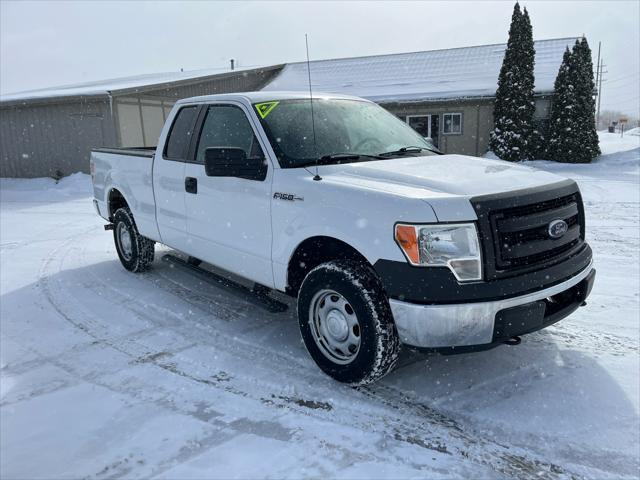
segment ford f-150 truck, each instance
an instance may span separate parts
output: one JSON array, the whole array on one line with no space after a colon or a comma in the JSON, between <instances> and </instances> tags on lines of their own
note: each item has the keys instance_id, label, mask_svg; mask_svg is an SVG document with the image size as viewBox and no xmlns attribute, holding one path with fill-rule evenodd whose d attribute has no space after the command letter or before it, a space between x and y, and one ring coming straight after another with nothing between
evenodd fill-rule
<instances>
[{"instance_id":1,"label":"ford f-150 truck","mask_svg":"<svg viewBox=\"0 0 640 480\"><path fill-rule=\"evenodd\" d=\"M96 209L113 231L116 250L123 267L137 273L152 265L156 241L255 283L297 297L297 312L302 338L312 358L325 373L340 381L355 385L373 382L393 370L401 345L449 353L490 348L505 343L519 343L519 335L539 330L562 319L584 304L595 279L591 250L585 239L585 214L580 192L574 181L512 163L437 152L430 143L396 117L374 103L359 98L325 94L259 92L198 97L178 101L165 122L157 148L95 149L90 156Z\"/></svg>"}]
</instances>

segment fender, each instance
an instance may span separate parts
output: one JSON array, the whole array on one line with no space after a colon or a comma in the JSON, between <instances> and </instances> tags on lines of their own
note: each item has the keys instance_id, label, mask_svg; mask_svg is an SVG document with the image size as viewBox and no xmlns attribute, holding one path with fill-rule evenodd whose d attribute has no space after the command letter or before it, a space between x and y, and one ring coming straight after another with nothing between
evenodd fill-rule
<instances>
[{"instance_id":1,"label":"fender","mask_svg":"<svg viewBox=\"0 0 640 480\"><path fill-rule=\"evenodd\" d=\"M275 288L284 292L288 284L288 271L289 265L295 253L304 242L309 239L319 237L324 237L340 241L348 245L365 258L372 264L370 258L366 256L355 244L355 239L343 232L334 231L328 234L327 230L313 229L309 229L305 231L306 235L298 236L296 241L291 242L292 248L287 248L287 255L282 262L275 260L272 262Z\"/></svg>"},{"instance_id":2,"label":"fender","mask_svg":"<svg viewBox=\"0 0 640 480\"><path fill-rule=\"evenodd\" d=\"M273 235L272 258L275 288L283 291L287 284L287 271L289 262L298 246L307 239L318 236L330 237L341 241L355 249L372 265L380 259L405 262L404 256L393 238L394 226L397 221L408 221L437 222L432 208L421 199L390 195L386 193L370 191L362 192L357 187L332 183L327 179L315 183L298 171L280 169L274 180L274 190L294 193L304 198L304 201L288 201L272 198L272 221ZM394 208L384 208L393 202Z\"/></svg>"},{"instance_id":3,"label":"fender","mask_svg":"<svg viewBox=\"0 0 640 480\"><path fill-rule=\"evenodd\" d=\"M150 210L146 208L144 203L140 201L132 191L131 187L124 183L115 182L110 173L106 180L107 187L103 190L106 192L104 203L99 201L99 208L110 215L114 213L110 211L109 198L114 190L118 191L124 199L130 209L139 232L144 236L155 241L161 242L161 240L155 219L155 209Z\"/></svg>"}]
</instances>

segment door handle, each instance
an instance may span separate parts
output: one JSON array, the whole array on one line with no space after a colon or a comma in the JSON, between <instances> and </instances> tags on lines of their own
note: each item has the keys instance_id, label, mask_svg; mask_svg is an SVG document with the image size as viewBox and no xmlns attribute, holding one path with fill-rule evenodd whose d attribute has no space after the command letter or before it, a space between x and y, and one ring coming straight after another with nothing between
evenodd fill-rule
<instances>
[{"instance_id":1,"label":"door handle","mask_svg":"<svg viewBox=\"0 0 640 480\"><path fill-rule=\"evenodd\" d=\"M186 177L185 180L185 191L189 193L196 194L197 194L197 178L191 177Z\"/></svg>"}]
</instances>

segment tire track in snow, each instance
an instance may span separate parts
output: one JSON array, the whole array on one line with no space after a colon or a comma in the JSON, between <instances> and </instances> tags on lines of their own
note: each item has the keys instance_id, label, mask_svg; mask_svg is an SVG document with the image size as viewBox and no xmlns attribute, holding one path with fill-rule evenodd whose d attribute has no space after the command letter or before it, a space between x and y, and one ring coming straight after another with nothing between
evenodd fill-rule
<instances>
[{"instance_id":1,"label":"tire track in snow","mask_svg":"<svg viewBox=\"0 0 640 480\"><path fill-rule=\"evenodd\" d=\"M497 472L522 478L550 478L573 476L558 466L541 460L518 448L512 448L473 433L434 408L410 400L398 390L380 384L355 390L332 382L334 398L331 411L309 408L283 394L282 385L234 372L232 377L222 382L191 373L172 361L180 352L168 350L165 355L153 357L160 352L149 352L147 347L132 339L113 341L110 329L62 286L51 281L51 274L63 271L70 252L69 245L78 240L78 236L68 239L52 252L43 264L40 277L40 285L47 300L64 319L93 338L129 357L135 362L147 357L146 362L172 374L231 395L239 395L272 407L285 409L322 421L333 423L347 422L349 426L369 432L379 432L381 426L397 440L430 450L453 455L491 468ZM138 319L164 329L169 329L189 340L193 340L193 345L215 348L240 357L244 361L275 365L274 378L278 378L285 369L288 378L304 381L313 398L321 398L328 393L313 386L320 374L298 358L231 335L223 334L212 326L186 321L184 316L168 309L142 303L139 299L105 281L98 275L88 269L93 281L84 283L83 287L96 296L101 289L112 291L111 300L129 311ZM165 288L153 279L153 273L142 278L194 308L210 320L210 306L217 302L207 302L207 297L183 295L188 288L181 285ZM196 372L206 371L210 367L196 361ZM260 310L257 317L276 317ZM364 399L368 408L356 408ZM336 418L336 411L340 411L340 418ZM53 265L57 265L57 270L52 272ZM132 394L125 389L121 393ZM57 258L64 248L61 258Z\"/></svg>"},{"instance_id":2,"label":"tire track in snow","mask_svg":"<svg viewBox=\"0 0 640 480\"><path fill-rule=\"evenodd\" d=\"M411 424L407 425L407 429L411 434L404 436L396 432L395 436L397 440L407 441L408 443L412 443L416 445L428 447L438 451L442 451L447 449L442 445L446 445L446 441L440 441L440 443L421 440L419 434L417 437L415 434L416 427L412 421ZM173 365L165 365L156 362L154 365L167 369L173 373L183 376L197 382L208 384L209 382L200 378L190 376L184 372L177 371ZM516 464L519 476L523 474L523 462L526 460L524 456L516 456L508 455L508 461ZM543 463L537 461L532 463L530 461L529 465L536 465L534 469L529 469L531 473L535 470L537 479L540 475L540 468ZM557 473L561 471L560 467L552 466L549 471ZM247 396L245 391L239 390L233 393L244 395L242 396ZM439 414L437 419L431 419L431 423L437 423L433 420L440 420L444 415ZM267 351L272 355L276 355L281 356L280 352ZM114 288L111 284L103 284L103 286L112 289ZM393 396L401 392L399 392L389 389ZM370 398L375 401L380 401L377 395ZM282 360L291 360L296 357L288 356ZM463 456L468 457L469 456L468 452L463 451ZM179 316L178 316L177 320L181 322L185 319ZM130 305L132 298L128 298L126 303ZM389 406L394 409L398 408L392 403ZM180 292L172 291L173 295L179 295ZM416 404L412 402L411 407L415 409ZM257 347L249 342L249 346L254 348ZM239 354L244 355L246 352L240 350ZM471 442L475 442L477 439L471 437ZM265 357L261 357L255 359L259 361ZM391 402L398 400L394 397ZM116 292L122 296L123 292ZM238 341L238 339L234 337L233 341ZM490 465L490 463L480 462L484 464ZM504 471L500 467L497 471ZM418 405L418 407L424 407L424 405ZM420 412L424 418L424 412ZM486 450L482 453L486 456ZM290 408L290 405L286 405L287 408ZM133 309L131 313L136 313ZM251 380L255 380L252 376ZM213 332L209 331L210 335ZM282 398L281 396L275 398ZM97 280L101 280L98 277ZM196 308L200 308L198 305ZM305 411L300 413L306 413ZM505 446L499 445L501 447ZM270 402L273 403L277 402Z\"/></svg>"}]
</instances>

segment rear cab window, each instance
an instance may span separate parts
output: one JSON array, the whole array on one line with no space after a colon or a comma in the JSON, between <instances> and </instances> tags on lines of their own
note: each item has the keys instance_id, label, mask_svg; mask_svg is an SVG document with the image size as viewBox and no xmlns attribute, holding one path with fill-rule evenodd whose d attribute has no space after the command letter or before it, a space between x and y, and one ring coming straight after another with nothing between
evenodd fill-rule
<instances>
[{"instance_id":1,"label":"rear cab window","mask_svg":"<svg viewBox=\"0 0 640 480\"><path fill-rule=\"evenodd\" d=\"M170 160L183 161L185 160L194 129L197 116L200 107L195 105L181 108L175 118L168 135L163 154L163 157Z\"/></svg>"}]
</instances>

